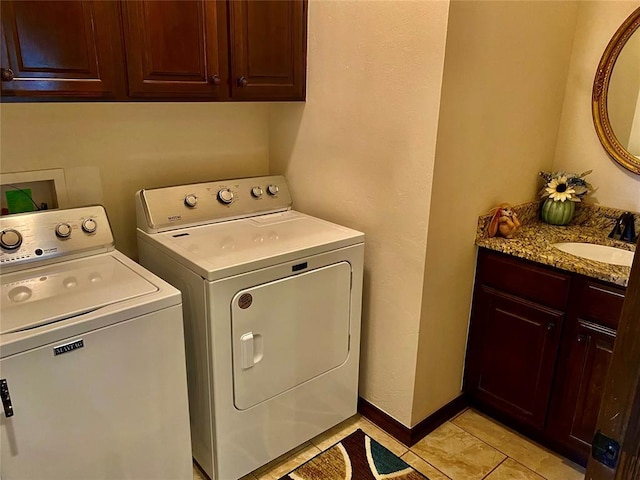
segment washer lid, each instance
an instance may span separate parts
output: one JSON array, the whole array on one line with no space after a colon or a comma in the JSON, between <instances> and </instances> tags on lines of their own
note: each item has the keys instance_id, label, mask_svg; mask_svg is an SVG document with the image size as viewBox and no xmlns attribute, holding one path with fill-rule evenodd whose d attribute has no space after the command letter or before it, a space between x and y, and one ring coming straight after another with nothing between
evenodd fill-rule
<instances>
[{"instance_id":1,"label":"washer lid","mask_svg":"<svg viewBox=\"0 0 640 480\"><path fill-rule=\"evenodd\" d=\"M172 257L210 281L283 262L303 256L312 255L364 242L364 233L297 212L290 210L285 212L269 214L248 218L148 235L146 236L160 243Z\"/></svg>"},{"instance_id":2,"label":"washer lid","mask_svg":"<svg viewBox=\"0 0 640 480\"><path fill-rule=\"evenodd\" d=\"M158 291L158 287L149 282L111 255L101 255L3 275L2 274L1 300L0 335L22 331L70 318L93 311L105 306Z\"/></svg>"}]
</instances>

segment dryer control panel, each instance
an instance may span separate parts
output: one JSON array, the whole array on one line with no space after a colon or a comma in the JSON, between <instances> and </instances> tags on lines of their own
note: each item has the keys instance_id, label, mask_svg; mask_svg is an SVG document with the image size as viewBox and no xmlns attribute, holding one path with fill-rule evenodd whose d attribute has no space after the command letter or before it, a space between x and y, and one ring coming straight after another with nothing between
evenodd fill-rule
<instances>
[{"instance_id":1,"label":"dryer control panel","mask_svg":"<svg viewBox=\"0 0 640 480\"><path fill-rule=\"evenodd\" d=\"M61 257L67 258L71 256L77 257L114 249L114 240L105 210L101 205L68 209L57 209L5 216L0 217L0 264L3 272L17 270L26 265L31 267L34 262L43 262Z\"/></svg>"},{"instance_id":2,"label":"dryer control panel","mask_svg":"<svg viewBox=\"0 0 640 480\"><path fill-rule=\"evenodd\" d=\"M287 183L283 176L267 176L240 179L216 181L211 182L141 190L136 193L136 211L138 228L148 233L154 233L192 226L201 225L275 212L289 210L292 203Z\"/></svg>"}]
</instances>

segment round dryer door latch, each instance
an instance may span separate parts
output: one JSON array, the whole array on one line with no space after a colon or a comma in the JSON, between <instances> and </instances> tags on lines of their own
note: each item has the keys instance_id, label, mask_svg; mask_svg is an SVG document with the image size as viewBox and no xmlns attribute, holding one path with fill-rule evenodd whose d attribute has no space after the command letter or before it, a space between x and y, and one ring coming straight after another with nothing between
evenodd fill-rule
<instances>
[{"instance_id":1,"label":"round dryer door latch","mask_svg":"<svg viewBox=\"0 0 640 480\"><path fill-rule=\"evenodd\" d=\"M248 293L243 293L238 300L238 304L239 308L244 309L248 309L251 305L253 300L252 295Z\"/></svg>"}]
</instances>

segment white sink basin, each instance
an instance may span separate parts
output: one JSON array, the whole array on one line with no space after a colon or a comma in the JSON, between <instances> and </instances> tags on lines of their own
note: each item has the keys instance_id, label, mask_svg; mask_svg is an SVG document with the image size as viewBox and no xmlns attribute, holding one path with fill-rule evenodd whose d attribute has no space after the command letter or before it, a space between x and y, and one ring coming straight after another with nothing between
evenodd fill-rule
<instances>
[{"instance_id":1,"label":"white sink basin","mask_svg":"<svg viewBox=\"0 0 640 480\"><path fill-rule=\"evenodd\" d=\"M584 258L598 261L614 265L631 266L634 256L634 252L623 250L618 248L588 243L570 242L556 243L552 246L560 250L573 255Z\"/></svg>"}]
</instances>

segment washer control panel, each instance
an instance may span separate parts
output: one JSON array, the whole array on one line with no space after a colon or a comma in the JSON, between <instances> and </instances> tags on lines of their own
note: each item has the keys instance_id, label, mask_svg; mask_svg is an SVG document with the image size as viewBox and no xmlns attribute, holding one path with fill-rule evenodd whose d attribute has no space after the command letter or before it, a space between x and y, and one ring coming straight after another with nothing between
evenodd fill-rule
<instances>
[{"instance_id":1,"label":"washer control panel","mask_svg":"<svg viewBox=\"0 0 640 480\"><path fill-rule=\"evenodd\" d=\"M154 233L191 226L200 225L291 209L291 198L287 183L283 176L265 176L185 185L143 190L136 192L136 209L138 228L148 233Z\"/></svg>"},{"instance_id":2,"label":"washer control panel","mask_svg":"<svg viewBox=\"0 0 640 480\"><path fill-rule=\"evenodd\" d=\"M78 255L93 251L113 249L114 241L105 210L101 205L68 209L48 210L0 217L0 265L5 272L9 266L13 270L18 269L23 265L63 256Z\"/></svg>"}]
</instances>

